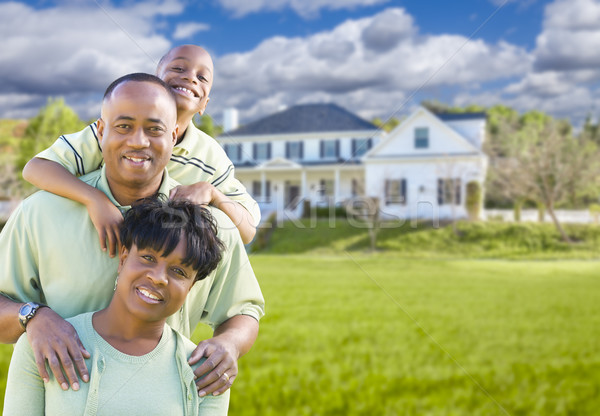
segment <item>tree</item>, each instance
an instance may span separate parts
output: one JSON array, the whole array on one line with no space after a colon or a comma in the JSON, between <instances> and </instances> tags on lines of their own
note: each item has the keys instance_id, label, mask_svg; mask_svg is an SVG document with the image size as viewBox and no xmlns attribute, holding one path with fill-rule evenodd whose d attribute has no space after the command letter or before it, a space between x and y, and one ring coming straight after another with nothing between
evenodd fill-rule
<instances>
[{"instance_id":1,"label":"tree","mask_svg":"<svg viewBox=\"0 0 600 416\"><path fill-rule=\"evenodd\" d=\"M554 120L549 116L539 112L530 112L521 117L520 128L509 133L503 141L499 141L490 149L491 165L494 171L493 182L509 197L514 200L524 199L543 204L564 241L571 242L556 215L555 210L557 205L566 201L573 192L589 191L590 187L598 188L598 161L598 152L596 144L589 140L573 138L568 122Z\"/></svg>"},{"instance_id":2,"label":"tree","mask_svg":"<svg viewBox=\"0 0 600 416\"><path fill-rule=\"evenodd\" d=\"M199 120L195 119L194 122L197 128L213 138L218 136L222 134L223 130L222 126L215 125L212 117L207 114L203 114L203 115L199 117Z\"/></svg>"},{"instance_id":3,"label":"tree","mask_svg":"<svg viewBox=\"0 0 600 416\"><path fill-rule=\"evenodd\" d=\"M372 123L379 127L383 130L387 132L389 132L399 125L401 121L401 120L398 119L394 117L390 118L384 122L383 123L382 119L377 117L372 120Z\"/></svg>"},{"instance_id":4,"label":"tree","mask_svg":"<svg viewBox=\"0 0 600 416\"><path fill-rule=\"evenodd\" d=\"M20 142L19 156L17 162L17 169L22 170L26 163L38 153L48 147L58 138L63 134L71 133L81 130L85 125L73 110L65 104L62 98L51 99L51 98L35 117L31 119Z\"/></svg>"}]
</instances>

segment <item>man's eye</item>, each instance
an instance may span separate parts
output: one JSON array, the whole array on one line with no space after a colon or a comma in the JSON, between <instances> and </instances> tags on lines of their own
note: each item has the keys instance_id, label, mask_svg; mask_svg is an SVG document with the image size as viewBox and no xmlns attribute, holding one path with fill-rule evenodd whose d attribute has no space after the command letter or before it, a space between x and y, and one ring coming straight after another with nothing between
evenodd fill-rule
<instances>
[{"instance_id":1,"label":"man's eye","mask_svg":"<svg viewBox=\"0 0 600 416\"><path fill-rule=\"evenodd\" d=\"M166 130L161 127L149 127L148 130L149 133L153 135L159 135L164 133L165 131Z\"/></svg>"},{"instance_id":2,"label":"man's eye","mask_svg":"<svg viewBox=\"0 0 600 416\"><path fill-rule=\"evenodd\" d=\"M125 124L121 124L114 126L119 129L129 129L130 127L129 125Z\"/></svg>"}]
</instances>

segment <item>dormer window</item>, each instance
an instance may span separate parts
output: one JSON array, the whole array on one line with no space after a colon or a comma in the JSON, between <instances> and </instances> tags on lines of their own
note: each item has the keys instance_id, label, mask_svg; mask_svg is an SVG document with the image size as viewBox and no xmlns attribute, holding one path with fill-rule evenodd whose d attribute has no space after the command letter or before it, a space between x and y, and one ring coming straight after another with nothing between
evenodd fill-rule
<instances>
[{"instance_id":1,"label":"dormer window","mask_svg":"<svg viewBox=\"0 0 600 416\"><path fill-rule=\"evenodd\" d=\"M227 155L231 161L236 162L241 160L241 144L224 144L224 149Z\"/></svg>"},{"instance_id":2,"label":"dormer window","mask_svg":"<svg viewBox=\"0 0 600 416\"><path fill-rule=\"evenodd\" d=\"M286 142L286 158L292 160L301 160L303 157L303 143L300 141L296 141L292 142Z\"/></svg>"},{"instance_id":3,"label":"dormer window","mask_svg":"<svg viewBox=\"0 0 600 416\"><path fill-rule=\"evenodd\" d=\"M254 160L258 161L262 161L270 159L271 155L271 143L269 142L263 142L261 143L254 143L253 148L253 156Z\"/></svg>"},{"instance_id":4,"label":"dormer window","mask_svg":"<svg viewBox=\"0 0 600 416\"><path fill-rule=\"evenodd\" d=\"M418 149L425 149L429 148L429 129L426 127L418 127L420 128L415 128L415 148Z\"/></svg>"},{"instance_id":5,"label":"dormer window","mask_svg":"<svg viewBox=\"0 0 600 416\"><path fill-rule=\"evenodd\" d=\"M356 138L352 140L352 157L354 158L358 158L366 153L372 146L372 138L356 139Z\"/></svg>"},{"instance_id":6,"label":"dormer window","mask_svg":"<svg viewBox=\"0 0 600 416\"><path fill-rule=\"evenodd\" d=\"M320 154L321 158L330 159L335 159L339 157L339 140L321 140L320 145Z\"/></svg>"}]
</instances>

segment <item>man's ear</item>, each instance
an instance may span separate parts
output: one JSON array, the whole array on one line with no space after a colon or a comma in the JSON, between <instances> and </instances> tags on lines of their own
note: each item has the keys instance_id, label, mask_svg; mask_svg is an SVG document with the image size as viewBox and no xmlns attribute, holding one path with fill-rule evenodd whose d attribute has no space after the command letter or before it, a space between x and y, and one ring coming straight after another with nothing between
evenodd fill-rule
<instances>
[{"instance_id":1,"label":"man's ear","mask_svg":"<svg viewBox=\"0 0 600 416\"><path fill-rule=\"evenodd\" d=\"M206 105L207 107L209 100L210 102L210 97L207 97L205 102L203 106L203 108L201 108L198 112L199 115L202 116L206 108Z\"/></svg>"},{"instance_id":2,"label":"man's ear","mask_svg":"<svg viewBox=\"0 0 600 416\"><path fill-rule=\"evenodd\" d=\"M102 142L104 129L105 128L105 124L102 118L98 118L97 123L97 125L98 139L100 143Z\"/></svg>"},{"instance_id":3,"label":"man's ear","mask_svg":"<svg viewBox=\"0 0 600 416\"><path fill-rule=\"evenodd\" d=\"M176 145L178 140L179 127L180 126L176 125L172 133L173 137L173 145Z\"/></svg>"}]
</instances>

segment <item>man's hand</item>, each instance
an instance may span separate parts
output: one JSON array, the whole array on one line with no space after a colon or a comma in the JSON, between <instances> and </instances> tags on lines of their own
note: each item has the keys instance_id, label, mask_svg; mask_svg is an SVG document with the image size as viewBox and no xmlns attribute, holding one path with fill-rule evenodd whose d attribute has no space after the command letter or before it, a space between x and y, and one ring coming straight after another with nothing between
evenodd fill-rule
<instances>
[{"instance_id":1,"label":"man's hand","mask_svg":"<svg viewBox=\"0 0 600 416\"><path fill-rule=\"evenodd\" d=\"M69 389L69 383L74 390L79 390L79 384L75 367L84 382L89 382L89 374L83 358L91 357L81 342L73 326L48 307L41 307L27 325L26 332L34 354L39 373L45 383L50 380L45 364L47 360L56 379L64 391ZM64 375L68 376L68 384Z\"/></svg>"},{"instance_id":2,"label":"man's hand","mask_svg":"<svg viewBox=\"0 0 600 416\"><path fill-rule=\"evenodd\" d=\"M120 225L123 221L123 215L115 205L102 193L98 193L86 206L91 220L98 233L101 247L104 252L108 249L110 257L114 257L118 253L120 246L120 236L119 231Z\"/></svg>"},{"instance_id":3,"label":"man's hand","mask_svg":"<svg viewBox=\"0 0 600 416\"><path fill-rule=\"evenodd\" d=\"M239 353L234 343L216 337L201 342L193 352L188 362L191 366L196 363L203 357L207 358L194 372L196 378L205 376L197 380L196 383L200 398L209 394L220 395L230 388L238 373L238 368L237 361L239 357Z\"/></svg>"},{"instance_id":4,"label":"man's hand","mask_svg":"<svg viewBox=\"0 0 600 416\"><path fill-rule=\"evenodd\" d=\"M212 203L215 196L216 188L211 184L207 182L198 182L191 185L181 185L172 189L169 196L170 199L185 199L195 204L202 205L208 205Z\"/></svg>"}]
</instances>

